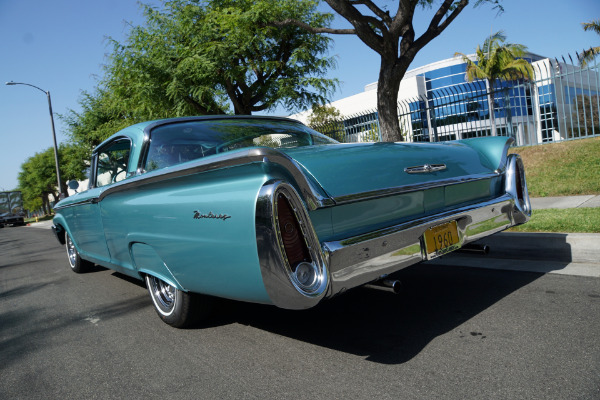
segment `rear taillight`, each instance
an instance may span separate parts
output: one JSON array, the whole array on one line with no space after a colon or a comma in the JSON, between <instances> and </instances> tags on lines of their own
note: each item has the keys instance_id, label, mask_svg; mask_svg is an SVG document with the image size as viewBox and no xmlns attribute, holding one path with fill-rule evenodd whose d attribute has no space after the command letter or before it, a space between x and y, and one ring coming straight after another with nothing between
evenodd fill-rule
<instances>
[{"instance_id":1,"label":"rear taillight","mask_svg":"<svg viewBox=\"0 0 600 400\"><path fill-rule=\"evenodd\" d=\"M286 197L280 193L277 197L277 213L280 235L286 256L292 272L295 272L297 266L303 262L311 262L311 258L305 241L304 236L297 218Z\"/></svg>"},{"instance_id":2,"label":"rear taillight","mask_svg":"<svg viewBox=\"0 0 600 400\"><path fill-rule=\"evenodd\" d=\"M326 285L323 270L318 253L318 243L306 233L311 230L307 227L308 216L295 191L286 185L281 185L276 192L275 201L275 210L277 234L286 269L291 282L300 292L306 295L311 295L316 292L320 293Z\"/></svg>"}]
</instances>

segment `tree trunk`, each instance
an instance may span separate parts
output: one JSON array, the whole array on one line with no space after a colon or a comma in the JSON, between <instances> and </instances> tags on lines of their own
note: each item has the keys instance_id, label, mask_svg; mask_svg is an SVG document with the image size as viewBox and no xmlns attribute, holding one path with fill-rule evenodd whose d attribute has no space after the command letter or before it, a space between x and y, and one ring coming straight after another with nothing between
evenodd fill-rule
<instances>
[{"instance_id":1,"label":"tree trunk","mask_svg":"<svg viewBox=\"0 0 600 400\"><path fill-rule=\"evenodd\" d=\"M67 182L66 181L62 181L62 189L61 187L60 192L64 194L64 198L65 198L69 197L68 190Z\"/></svg>"},{"instance_id":2,"label":"tree trunk","mask_svg":"<svg viewBox=\"0 0 600 400\"><path fill-rule=\"evenodd\" d=\"M405 140L402 135L400 128L398 112L398 94L400 82L403 75L394 70L394 62L387 62L382 56L377 91L377 106L380 130L382 141L389 142L401 141Z\"/></svg>"},{"instance_id":3,"label":"tree trunk","mask_svg":"<svg viewBox=\"0 0 600 400\"><path fill-rule=\"evenodd\" d=\"M46 192L45 191L42 195L42 208L45 215L47 215L50 213L48 197L48 193Z\"/></svg>"}]
</instances>

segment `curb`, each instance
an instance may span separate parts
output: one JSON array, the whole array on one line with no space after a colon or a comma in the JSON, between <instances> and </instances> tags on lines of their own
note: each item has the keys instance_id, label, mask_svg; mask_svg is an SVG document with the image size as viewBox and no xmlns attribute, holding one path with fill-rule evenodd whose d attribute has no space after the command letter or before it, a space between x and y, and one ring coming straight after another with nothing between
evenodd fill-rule
<instances>
[{"instance_id":1,"label":"curb","mask_svg":"<svg viewBox=\"0 0 600 400\"><path fill-rule=\"evenodd\" d=\"M504 258L543 261L575 262L582 263L600 263L600 234L590 233L555 233L501 232L478 241L477 243L486 244L490 247L490 252L487 257L494 258Z\"/></svg>"},{"instance_id":2,"label":"curb","mask_svg":"<svg viewBox=\"0 0 600 400\"><path fill-rule=\"evenodd\" d=\"M489 255L481 255L457 252L453 252L441 257L424 263L435 265L445 265L526 272L547 273L600 278L600 234L588 233L537 233L503 232L485 238L475 243L488 245L490 249Z\"/></svg>"}]
</instances>

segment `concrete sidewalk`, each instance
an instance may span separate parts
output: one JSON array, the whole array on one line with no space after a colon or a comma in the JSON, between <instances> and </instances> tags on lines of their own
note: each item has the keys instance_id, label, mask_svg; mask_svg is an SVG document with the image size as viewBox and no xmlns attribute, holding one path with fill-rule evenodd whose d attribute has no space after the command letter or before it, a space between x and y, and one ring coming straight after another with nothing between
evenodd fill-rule
<instances>
[{"instance_id":1,"label":"concrete sidewalk","mask_svg":"<svg viewBox=\"0 0 600 400\"><path fill-rule=\"evenodd\" d=\"M454 252L435 260L428 263L443 265L451 265L471 267L572 275L594 277L600 277L600 234L590 233L536 233L502 232L480 240L477 244L484 244L489 246L491 252L487 255L482 255ZM600 195L531 198L532 209L550 209L591 208L600 207Z\"/></svg>"},{"instance_id":2,"label":"concrete sidewalk","mask_svg":"<svg viewBox=\"0 0 600 400\"><path fill-rule=\"evenodd\" d=\"M540 209L547 209L554 208L558 209L579 208L591 208L600 207L600 195L583 195L579 196L546 197L540 198L531 198L531 202L533 210Z\"/></svg>"}]
</instances>

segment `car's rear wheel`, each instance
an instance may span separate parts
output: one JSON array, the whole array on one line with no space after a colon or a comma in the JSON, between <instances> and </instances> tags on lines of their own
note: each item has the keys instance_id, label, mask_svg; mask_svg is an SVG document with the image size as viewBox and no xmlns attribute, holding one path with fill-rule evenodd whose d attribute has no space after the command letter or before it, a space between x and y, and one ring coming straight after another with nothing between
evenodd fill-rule
<instances>
[{"instance_id":1,"label":"car's rear wheel","mask_svg":"<svg viewBox=\"0 0 600 400\"><path fill-rule=\"evenodd\" d=\"M89 271L94 264L90 262L81 258L69 234L66 234L66 247L68 258L69 263L72 270L77 273L83 273Z\"/></svg>"},{"instance_id":2,"label":"car's rear wheel","mask_svg":"<svg viewBox=\"0 0 600 400\"><path fill-rule=\"evenodd\" d=\"M212 299L206 296L182 291L160 279L150 275L146 275L145 281L156 311L160 318L167 324L177 328L184 328L189 327L197 323L208 315L212 307Z\"/></svg>"}]
</instances>

